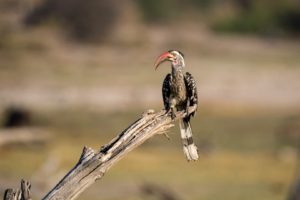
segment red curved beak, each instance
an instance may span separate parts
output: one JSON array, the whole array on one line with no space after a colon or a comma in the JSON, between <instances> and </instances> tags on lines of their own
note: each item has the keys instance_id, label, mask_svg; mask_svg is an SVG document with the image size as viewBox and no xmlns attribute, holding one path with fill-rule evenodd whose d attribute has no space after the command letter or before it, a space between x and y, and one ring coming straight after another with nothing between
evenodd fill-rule
<instances>
[{"instance_id":1,"label":"red curved beak","mask_svg":"<svg viewBox=\"0 0 300 200\"><path fill-rule=\"evenodd\" d=\"M155 65L155 70L157 69L159 65L168 60L170 61L174 61L173 55L168 52L164 53L156 60L154 67Z\"/></svg>"}]
</instances>

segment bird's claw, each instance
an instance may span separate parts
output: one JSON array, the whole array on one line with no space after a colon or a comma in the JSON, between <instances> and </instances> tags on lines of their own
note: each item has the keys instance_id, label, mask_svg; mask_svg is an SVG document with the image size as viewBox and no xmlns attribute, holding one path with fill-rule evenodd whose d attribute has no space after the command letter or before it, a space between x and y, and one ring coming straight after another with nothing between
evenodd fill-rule
<instances>
[{"instance_id":1,"label":"bird's claw","mask_svg":"<svg viewBox=\"0 0 300 200\"><path fill-rule=\"evenodd\" d=\"M166 113L165 114L171 113L171 117L173 121L176 117L176 114L174 113L173 108L168 108L170 109L166 109Z\"/></svg>"},{"instance_id":2,"label":"bird's claw","mask_svg":"<svg viewBox=\"0 0 300 200\"><path fill-rule=\"evenodd\" d=\"M167 114L171 111L170 107L168 110L167 108L165 114Z\"/></svg>"},{"instance_id":3,"label":"bird's claw","mask_svg":"<svg viewBox=\"0 0 300 200\"><path fill-rule=\"evenodd\" d=\"M187 107L185 111L187 115L188 117L190 113L189 112L189 107Z\"/></svg>"},{"instance_id":4,"label":"bird's claw","mask_svg":"<svg viewBox=\"0 0 300 200\"><path fill-rule=\"evenodd\" d=\"M175 120L176 116L176 115L172 109L171 116L172 120Z\"/></svg>"}]
</instances>

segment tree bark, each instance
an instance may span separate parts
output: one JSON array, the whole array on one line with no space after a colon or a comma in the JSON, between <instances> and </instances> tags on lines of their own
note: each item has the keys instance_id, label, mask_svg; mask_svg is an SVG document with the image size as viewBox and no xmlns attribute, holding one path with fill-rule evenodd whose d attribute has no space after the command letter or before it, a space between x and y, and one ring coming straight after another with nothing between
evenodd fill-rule
<instances>
[{"instance_id":1,"label":"tree bark","mask_svg":"<svg viewBox=\"0 0 300 200\"><path fill-rule=\"evenodd\" d=\"M8 189L5 191L4 198L3 200L32 200L30 194L30 189L31 185L30 182L28 182L22 179L21 182L21 189Z\"/></svg>"},{"instance_id":2,"label":"tree bark","mask_svg":"<svg viewBox=\"0 0 300 200\"><path fill-rule=\"evenodd\" d=\"M42 200L72 200L77 198L83 191L97 180L102 178L107 171L115 164L135 148L143 143L148 139L157 134L164 134L168 137L165 132L173 126L171 117L169 113L163 110L155 114L153 110L149 110L144 112L140 118L110 142L102 147L100 151L85 147L77 164ZM183 111L176 113L176 117L174 121L184 117L188 114ZM189 107L189 113L193 112L195 108L193 107Z\"/></svg>"}]
</instances>

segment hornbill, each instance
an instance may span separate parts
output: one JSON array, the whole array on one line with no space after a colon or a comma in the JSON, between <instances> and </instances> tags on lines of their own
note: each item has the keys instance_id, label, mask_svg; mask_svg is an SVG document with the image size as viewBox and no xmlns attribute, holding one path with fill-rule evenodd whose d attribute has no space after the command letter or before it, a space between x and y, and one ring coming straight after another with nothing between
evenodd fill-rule
<instances>
[{"instance_id":1,"label":"hornbill","mask_svg":"<svg viewBox=\"0 0 300 200\"><path fill-rule=\"evenodd\" d=\"M175 108L179 111L184 110L189 114L184 118L179 120L183 149L185 155L188 161L196 161L199 157L198 150L193 140L193 135L190 123L190 115L195 116L196 113L198 100L196 84L194 79L188 71L184 76L182 71L185 66L184 55L180 51L170 50L159 57L155 63L155 70L161 64L166 61L171 61L172 73L167 75L163 82L162 91L164 106L167 112L171 112L171 116L174 121L176 116L173 109ZM195 111L191 113L188 113L188 107L191 106L195 106Z\"/></svg>"}]
</instances>

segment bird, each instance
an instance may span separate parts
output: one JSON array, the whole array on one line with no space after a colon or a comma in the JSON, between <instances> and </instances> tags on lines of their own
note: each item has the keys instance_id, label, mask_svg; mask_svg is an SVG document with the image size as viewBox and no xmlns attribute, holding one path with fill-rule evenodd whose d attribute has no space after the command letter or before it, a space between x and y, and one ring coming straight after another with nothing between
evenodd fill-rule
<instances>
[{"instance_id":1,"label":"bird","mask_svg":"<svg viewBox=\"0 0 300 200\"><path fill-rule=\"evenodd\" d=\"M190 118L191 116L195 116L197 110L198 102L198 96L196 84L194 79L188 71L184 76L183 72L183 68L185 67L184 57L183 53L177 50L171 50L161 54L155 63L155 71L164 61L171 61L171 67L172 71L171 74L167 74L166 78L164 80L162 88L162 93L164 105L166 111L172 113L170 114L173 121L176 117L174 110L175 107L178 111L186 110L187 114L185 118L179 120L180 129L184 154L185 154L187 161L195 161L199 158L198 149L194 142L192 128L191 129ZM191 113L188 112L188 107L194 107L194 111Z\"/></svg>"}]
</instances>

